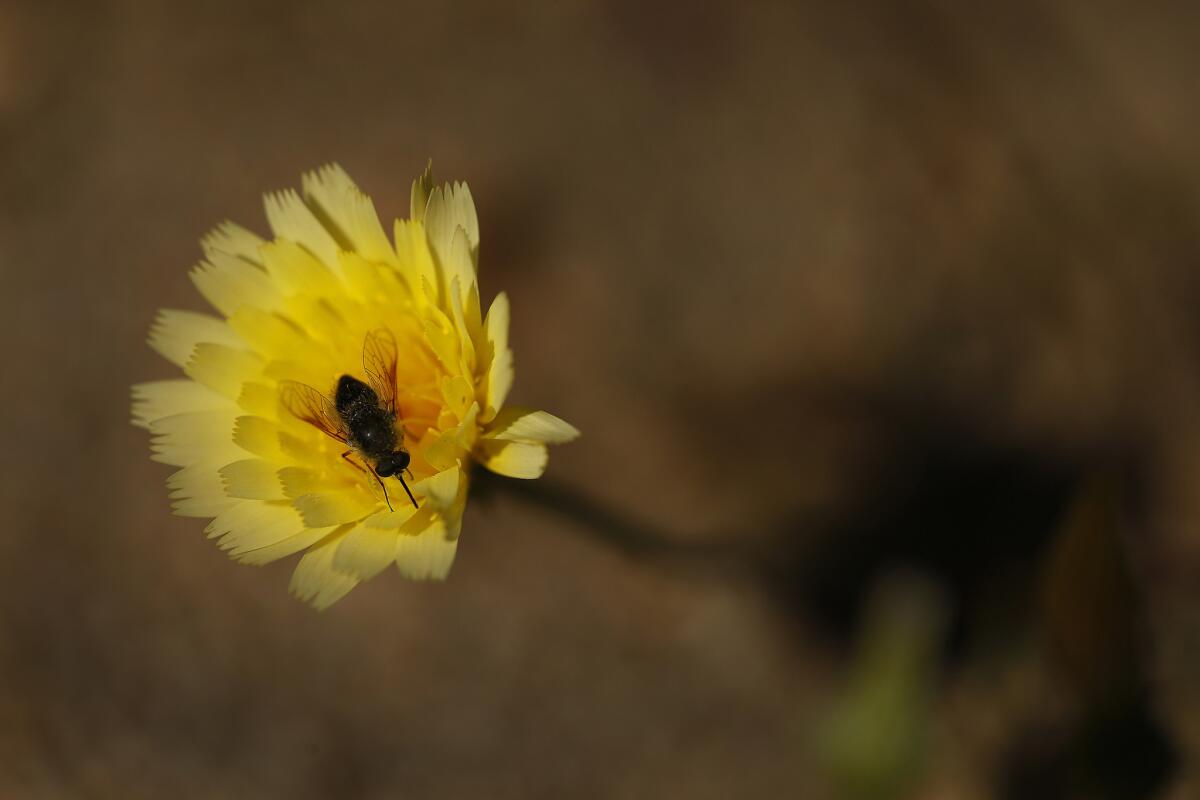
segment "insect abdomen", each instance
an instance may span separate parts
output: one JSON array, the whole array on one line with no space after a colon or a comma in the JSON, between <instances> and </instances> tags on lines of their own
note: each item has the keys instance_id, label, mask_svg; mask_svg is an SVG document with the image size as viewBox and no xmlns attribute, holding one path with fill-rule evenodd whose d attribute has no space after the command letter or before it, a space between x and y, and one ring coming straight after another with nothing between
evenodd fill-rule
<instances>
[{"instance_id":1,"label":"insect abdomen","mask_svg":"<svg viewBox=\"0 0 1200 800\"><path fill-rule=\"evenodd\" d=\"M338 412L344 416L353 411L356 406L378 407L378 399L375 393L368 385L349 375L343 375L338 382L335 394L335 405Z\"/></svg>"}]
</instances>

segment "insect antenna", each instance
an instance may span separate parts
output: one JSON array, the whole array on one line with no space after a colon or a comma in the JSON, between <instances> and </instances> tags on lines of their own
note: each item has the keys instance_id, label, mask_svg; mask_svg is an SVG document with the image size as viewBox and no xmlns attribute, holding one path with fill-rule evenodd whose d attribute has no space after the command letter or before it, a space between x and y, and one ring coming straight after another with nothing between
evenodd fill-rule
<instances>
[{"instance_id":1,"label":"insect antenna","mask_svg":"<svg viewBox=\"0 0 1200 800\"><path fill-rule=\"evenodd\" d=\"M409 497L415 509L419 507L415 499L404 480L403 476L398 473L396 477L400 480L402 486L405 490Z\"/></svg>"}]
</instances>

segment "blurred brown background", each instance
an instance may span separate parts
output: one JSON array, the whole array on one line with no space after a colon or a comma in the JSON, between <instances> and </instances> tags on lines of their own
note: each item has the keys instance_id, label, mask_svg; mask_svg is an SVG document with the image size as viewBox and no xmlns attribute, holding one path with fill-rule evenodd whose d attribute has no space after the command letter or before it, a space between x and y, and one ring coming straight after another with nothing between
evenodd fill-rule
<instances>
[{"instance_id":1,"label":"blurred brown background","mask_svg":"<svg viewBox=\"0 0 1200 800\"><path fill-rule=\"evenodd\" d=\"M0 797L729 797L1112 798L1200 796L1200 424L1200 7L1193 3L1070 2L854 4L428 3L5 3L0 6L0 265L5 374L0 589ZM501 492L471 501L456 568L445 585L406 584L390 571L320 615L286 595L291 561L257 569L234 564L202 537L203 522L169 515L163 466L149 462L147 436L128 424L128 385L173 373L142 341L157 307L202 308L186 276L205 230L226 217L265 232L259 196L332 159L343 163L388 218L407 213L408 184L431 156L440 177L469 180L481 214L483 292L508 291L514 303L515 401L548 408L581 427L586 437L553 453L549 478L670 537L695 559L624 550L601 532Z\"/></svg>"}]
</instances>

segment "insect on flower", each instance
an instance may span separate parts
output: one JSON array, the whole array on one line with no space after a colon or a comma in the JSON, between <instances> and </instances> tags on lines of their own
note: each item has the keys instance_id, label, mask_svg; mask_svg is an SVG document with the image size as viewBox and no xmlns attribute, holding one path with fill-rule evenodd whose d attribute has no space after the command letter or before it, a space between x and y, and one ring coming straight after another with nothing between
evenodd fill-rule
<instances>
[{"instance_id":1,"label":"insect on flower","mask_svg":"<svg viewBox=\"0 0 1200 800\"><path fill-rule=\"evenodd\" d=\"M397 348L394 336L385 327L368 333L363 346L363 368L367 378L366 383L347 374L340 377L332 400L311 386L294 381L281 381L280 386L281 399L288 412L350 447L340 457L352 462L353 453L368 464L364 471L371 470L383 491L388 507L393 510L383 478L396 476L416 509L419 505L402 477L411 459L403 444L403 426L398 428L396 402Z\"/></svg>"},{"instance_id":2,"label":"insect on flower","mask_svg":"<svg viewBox=\"0 0 1200 800\"><path fill-rule=\"evenodd\" d=\"M515 479L536 479L546 470L549 446L574 440L580 431L552 413L507 403L515 372L509 340L510 303L503 291L485 303L479 282L480 228L470 190L463 183L436 184L429 169L411 185L409 217L385 227L372 202L340 167L333 164L303 175L300 191L272 192L263 199L269 231L265 237L227 221L202 239L203 258L190 275L212 312L161 310L150 331L149 344L184 373L133 387L133 422L151 431L152 458L177 468L166 481L176 514L207 519L205 533L233 558L245 564L263 564L299 554L289 589L316 608L326 608L392 564L408 580L446 579L456 556L472 482L480 469ZM392 502L394 479L401 484L411 503Z\"/></svg>"}]
</instances>

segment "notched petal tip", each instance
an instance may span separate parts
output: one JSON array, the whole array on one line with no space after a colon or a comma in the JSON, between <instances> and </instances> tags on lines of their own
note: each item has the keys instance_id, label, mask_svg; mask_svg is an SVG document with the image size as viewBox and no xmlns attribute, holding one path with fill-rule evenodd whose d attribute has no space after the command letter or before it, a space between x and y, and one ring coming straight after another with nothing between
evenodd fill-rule
<instances>
[{"instance_id":1,"label":"notched petal tip","mask_svg":"<svg viewBox=\"0 0 1200 800\"><path fill-rule=\"evenodd\" d=\"M457 539L447 538L443 525L433 524L416 536L398 536L395 552L395 562L401 575L410 580L443 580L447 577L455 557L457 546Z\"/></svg>"},{"instance_id":2,"label":"notched petal tip","mask_svg":"<svg viewBox=\"0 0 1200 800\"><path fill-rule=\"evenodd\" d=\"M337 529L325 539L313 547L301 558L294 571L288 589L294 596L319 610L324 610L344 597L360 582L358 578L337 568L333 562L339 544L354 526L346 525Z\"/></svg>"},{"instance_id":3,"label":"notched petal tip","mask_svg":"<svg viewBox=\"0 0 1200 800\"><path fill-rule=\"evenodd\" d=\"M434 180L432 166L432 159L428 159L424 173L413 182L410 194L410 217L413 221L420 222L424 221L429 198L434 188Z\"/></svg>"}]
</instances>

